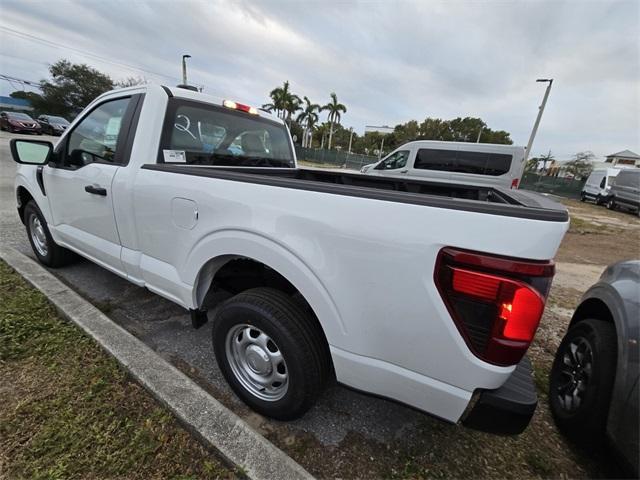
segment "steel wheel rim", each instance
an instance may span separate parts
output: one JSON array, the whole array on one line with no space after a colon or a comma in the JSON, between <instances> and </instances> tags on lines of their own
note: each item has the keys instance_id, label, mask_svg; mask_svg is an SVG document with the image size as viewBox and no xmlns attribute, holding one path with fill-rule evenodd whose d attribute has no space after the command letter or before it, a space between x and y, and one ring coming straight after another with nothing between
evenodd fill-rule
<instances>
[{"instance_id":1,"label":"steel wheel rim","mask_svg":"<svg viewBox=\"0 0 640 480\"><path fill-rule=\"evenodd\" d=\"M36 214L32 214L29 219L30 229L30 235L34 246L37 252L43 257L47 255L48 251L47 239L45 234L44 227L42 223Z\"/></svg>"},{"instance_id":2,"label":"steel wheel rim","mask_svg":"<svg viewBox=\"0 0 640 480\"><path fill-rule=\"evenodd\" d=\"M273 340L260 329L249 324L239 324L230 329L225 340L225 349L228 362L235 377L248 392L260 399L266 401L278 401L286 395L289 382L288 369L282 352Z\"/></svg>"},{"instance_id":3,"label":"steel wheel rim","mask_svg":"<svg viewBox=\"0 0 640 480\"><path fill-rule=\"evenodd\" d=\"M577 337L568 344L562 355L560 371L558 379L559 383L556 394L561 407L568 412L573 412L580 408L584 401L587 390L592 376L594 359L591 344L583 337Z\"/></svg>"}]
</instances>

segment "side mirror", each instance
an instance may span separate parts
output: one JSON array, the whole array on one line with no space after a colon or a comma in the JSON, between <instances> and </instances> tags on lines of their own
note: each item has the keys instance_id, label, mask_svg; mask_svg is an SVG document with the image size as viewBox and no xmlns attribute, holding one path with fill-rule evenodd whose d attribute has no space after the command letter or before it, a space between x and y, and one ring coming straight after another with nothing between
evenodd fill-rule
<instances>
[{"instance_id":1,"label":"side mirror","mask_svg":"<svg viewBox=\"0 0 640 480\"><path fill-rule=\"evenodd\" d=\"M41 165L48 163L53 151L53 146L51 142L46 141L17 139L12 139L10 142L10 148L12 156L15 162L22 164Z\"/></svg>"}]
</instances>

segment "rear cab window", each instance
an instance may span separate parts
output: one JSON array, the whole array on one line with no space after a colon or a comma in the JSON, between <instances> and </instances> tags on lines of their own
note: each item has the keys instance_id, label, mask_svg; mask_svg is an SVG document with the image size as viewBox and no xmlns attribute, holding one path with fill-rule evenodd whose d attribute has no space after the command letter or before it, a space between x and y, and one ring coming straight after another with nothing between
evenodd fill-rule
<instances>
[{"instance_id":1,"label":"rear cab window","mask_svg":"<svg viewBox=\"0 0 640 480\"><path fill-rule=\"evenodd\" d=\"M158 163L245 167L295 167L294 155L292 150L288 131L284 125L264 117L211 104L195 101L176 98L171 98L167 109L158 156Z\"/></svg>"}]
</instances>

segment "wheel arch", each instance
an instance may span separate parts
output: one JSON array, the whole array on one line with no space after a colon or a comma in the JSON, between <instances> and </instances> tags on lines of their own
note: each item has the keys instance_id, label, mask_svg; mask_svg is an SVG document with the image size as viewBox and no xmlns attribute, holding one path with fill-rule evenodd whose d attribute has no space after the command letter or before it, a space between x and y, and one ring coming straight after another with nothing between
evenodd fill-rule
<instances>
[{"instance_id":1,"label":"wheel arch","mask_svg":"<svg viewBox=\"0 0 640 480\"><path fill-rule=\"evenodd\" d=\"M275 287L291 294L299 293L309 307L319 323L328 343L333 344L346 333L345 328L336 306L328 290L311 268L296 255L276 241L252 232L232 230L226 230L211 235L200 241L189 254L186 264L189 266L184 273L185 280L193 285L192 294L192 303L197 308L202 306L211 287L220 274L229 274L229 270L243 262L250 262L257 269L268 269L271 273L268 277L280 285ZM242 290L259 286L275 286L269 283L258 284L254 282L248 282Z\"/></svg>"},{"instance_id":2,"label":"wheel arch","mask_svg":"<svg viewBox=\"0 0 640 480\"><path fill-rule=\"evenodd\" d=\"M48 224L52 226L52 218L47 197L43 195L40 189L37 185L36 174L36 167L31 166L19 165L14 185L15 193L15 197L17 202L18 212L24 224L23 214L25 205L31 200L35 202Z\"/></svg>"},{"instance_id":3,"label":"wheel arch","mask_svg":"<svg viewBox=\"0 0 640 480\"><path fill-rule=\"evenodd\" d=\"M26 206L29 201L33 200L37 203L37 202L27 188L20 184L16 189L16 196L18 213L21 220L24 225L25 223L24 214L24 210Z\"/></svg>"},{"instance_id":4,"label":"wheel arch","mask_svg":"<svg viewBox=\"0 0 640 480\"><path fill-rule=\"evenodd\" d=\"M621 307L621 298L615 289L608 285L596 284L586 295L572 317L569 328L587 319L592 318L610 323L614 327L617 340L617 353L615 377L606 429L608 433L611 427L619 421L617 417L625 400L624 391L629 371L628 356L628 349L626 343L628 331L624 313Z\"/></svg>"},{"instance_id":5,"label":"wheel arch","mask_svg":"<svg viewBox=\"0 0 640 480\"><path fill-rule=\"evenodd\" d=\"M592 297L593 298L588 298L581 303L573 314L569 327L573 326L579 322L589 318L593 318L611 323L615 326L615 322L611 311L606 303L602 300L598 298Z\"/></svg>"}]
</instances>

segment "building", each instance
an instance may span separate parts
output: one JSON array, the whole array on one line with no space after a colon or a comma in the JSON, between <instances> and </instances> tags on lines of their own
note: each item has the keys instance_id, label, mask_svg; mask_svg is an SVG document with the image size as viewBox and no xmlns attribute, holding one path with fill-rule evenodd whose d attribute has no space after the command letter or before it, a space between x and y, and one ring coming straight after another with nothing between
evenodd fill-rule
<instances>
[{"instance_id":1,"label":"building","mask_svg":"<svg viewBox=\"0 0 640 480\"><path fill-rule=\"evenodd\" d=\"M0 111L32 112L33 108L28 100L24 99L15 98L6 96L0 96Z\"/></svg>"},{"instance_id":2,"label":"building","mask_svg":"<svg viewBox=\"0 0 640 480\"><path fill-rule=\"evenodd\" d=\"M640 155L637 154L629 150L624 150L607 156L605 162L605 166L610 167L620 167L618 168L627 167L631 167L635 166L640 168Z\"/></svg>"}]
</instances>

